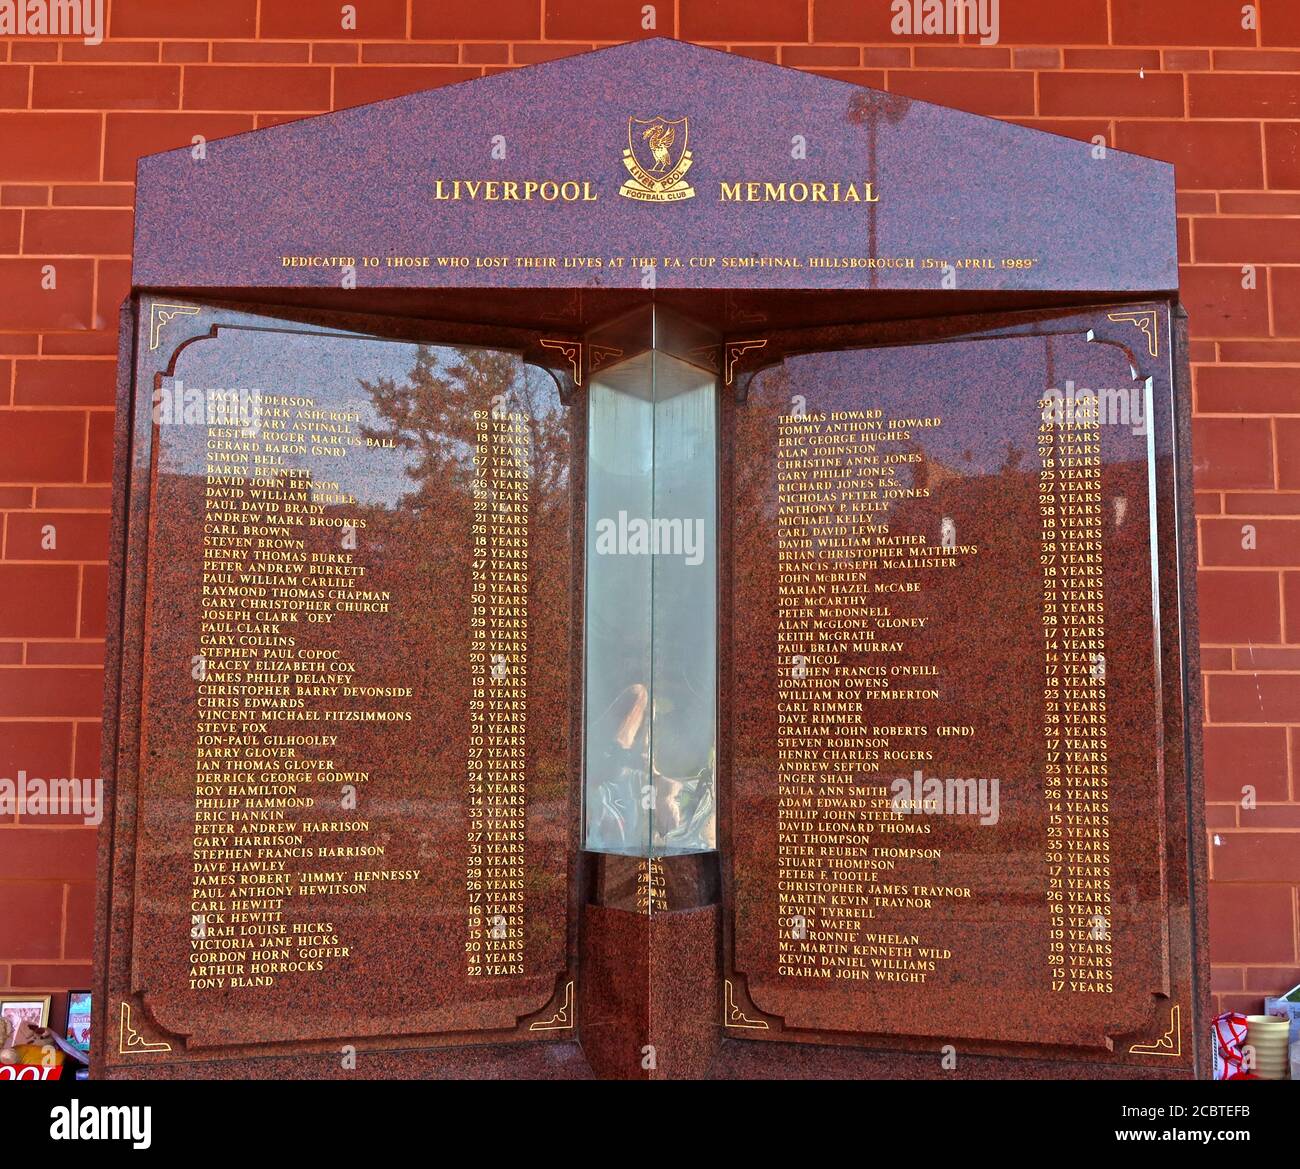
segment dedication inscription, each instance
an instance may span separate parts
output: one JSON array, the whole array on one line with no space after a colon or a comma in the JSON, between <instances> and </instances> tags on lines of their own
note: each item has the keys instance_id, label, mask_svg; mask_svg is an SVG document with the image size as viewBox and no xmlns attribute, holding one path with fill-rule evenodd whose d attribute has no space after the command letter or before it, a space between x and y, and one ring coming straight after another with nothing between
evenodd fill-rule
<instances>
[{"instance_id":1,"label":"dedication inscription","mask_svg":"<svg viewBox=\"0 0 1300 1169\"><path fill-rule=\"evenodd\" d=\"M801 354L758 373L732 414L733 604L733 715L734 969L744 975L752 1003L793 1031L917 1036L1112 1049L1117 1035L1146 1034L1169 1020L1168 911L1156 602L1151 391L1122 348L1077 330L1050 336L1001 336L917 346Z\"/></svg>"},{"instance_id":2,"label":"dedication inscription","mask_svg":"<svg viewBox=\"0 0 1300 1169\"><path fill-rule=\"evenodd\" d=\"M508 1029L549 1002L566 964L569 836L567 671L539 669L539 655L567 661L572 551L569 488L570 420L551 375L504 350L400 343L342 334L231 326L225 313L218 328L181 349L157 390L146 631L135 932L152 943L135 949L133 979L157 1025L199 1047L296 1039Z\"/></svg>"}]
</instances>

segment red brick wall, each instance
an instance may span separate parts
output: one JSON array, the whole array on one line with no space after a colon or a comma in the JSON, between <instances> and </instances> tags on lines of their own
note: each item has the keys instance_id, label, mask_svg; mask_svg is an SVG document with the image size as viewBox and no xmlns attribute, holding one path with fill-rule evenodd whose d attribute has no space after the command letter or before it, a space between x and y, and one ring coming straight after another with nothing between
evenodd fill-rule
<instances>
[{"instance_id":1,"label":"red brick wall","mask_svg":"<svg viewBox=\"0 0 1300 1169\"><path fill-rule=\"evenodd\" d=\"M1300 220L1300 0L1259 0L1257 28L1242 28L1242 0L1000 0L1000 44L989 47L891 35L889 0L659 0L655 31L1081 138L1102 134L1110 144L1177 162L1184 298L1192 318L1203 618L1214 985L1219 1004L1257 1008L1261 996L1300 982L1296 896L1300 876ZM137 155L494 72L641 36L642 0L356 0L358 31L344 31L335 0L110 0L110 38L102 45L21 38L0 45L0 775L97 775L116 310L128 287L134 164ZM94 828L31 822L0 825L0 987L56 991L90 982ZM58 289L41 291L41 267L56 265ZM56 525L58 549L41 549L40 530ZM1241 548L1245 523L1255 525L1257 547ZM1255 787L1257 807L1241 807L1243 784ZM1243 265L1255 265L1254 288L1243 288Z\"/></svg>"}]
</instances>

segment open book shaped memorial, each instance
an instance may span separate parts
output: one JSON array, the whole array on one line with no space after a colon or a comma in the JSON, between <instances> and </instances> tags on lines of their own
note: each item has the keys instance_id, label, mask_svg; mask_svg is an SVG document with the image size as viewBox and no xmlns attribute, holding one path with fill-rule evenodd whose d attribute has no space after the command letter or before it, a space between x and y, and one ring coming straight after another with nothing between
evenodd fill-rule
<instances>
[{"instance_id":1,"label":"open book shaped memorial","mask_svg":"<svg viewBox=\"0 0 1300 1169\"><path fill-rule=\"evenodd\" d=\"M140 162L133 294L123 308L105 760L114 795L102 852L96 1073L103 1076L924 1076L951 1066L994 1076L1188 1076L1205 1072L1204 869L1184 318L1178 304L1172 167L1144 158L672 41L648 40L150 157Z\"/></svg>"}]
</instances>

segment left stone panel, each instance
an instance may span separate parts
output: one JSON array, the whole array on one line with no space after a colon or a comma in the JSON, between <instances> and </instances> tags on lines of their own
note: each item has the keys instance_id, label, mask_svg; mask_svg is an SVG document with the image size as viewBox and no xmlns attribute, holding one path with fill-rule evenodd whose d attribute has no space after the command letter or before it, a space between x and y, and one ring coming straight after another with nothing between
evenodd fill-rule
<instances>
[{"instance_id":1,"label":"left stone panel","mask_svg":"<svg viewBox=\"0 0 1300 1169\"><path fill-rule=\"evenodd\" d=\"M483 332L411 330L412 342L193 303L140 302L128 454L118 462L126 526L117 686L108 701L116 733L110 917L101 954L105 1068L314 1053L322 1069L356 1051L572 1038L572 866L577 822L570 698L575 581L573 440L583 432L550 373Z\"/></svg>"}]
</instances>

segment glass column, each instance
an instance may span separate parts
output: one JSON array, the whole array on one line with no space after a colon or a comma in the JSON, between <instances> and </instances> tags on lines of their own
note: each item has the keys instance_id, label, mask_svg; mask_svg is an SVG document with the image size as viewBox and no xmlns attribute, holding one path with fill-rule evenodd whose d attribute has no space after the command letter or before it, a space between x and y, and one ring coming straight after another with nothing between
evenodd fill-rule
<instances>
[{"instance_id":1,"label":"glass column","mask_svg":"<svg viewBox=\"0 0 1300 1169\"><path fill-rule=\"evenodd\" d=\"M586 547L585 843L588 850L656 857L715 849L717 503L718 385L710 366L717 347L703 328L656 307L609 325L602 348L620 350L620 357L590 377Z\"/></svg>"}]
</instances>

